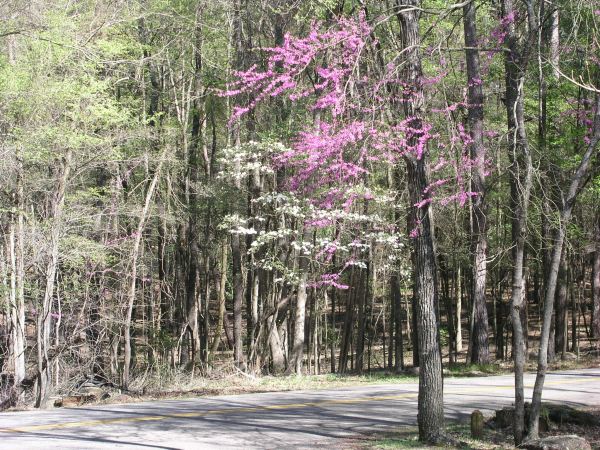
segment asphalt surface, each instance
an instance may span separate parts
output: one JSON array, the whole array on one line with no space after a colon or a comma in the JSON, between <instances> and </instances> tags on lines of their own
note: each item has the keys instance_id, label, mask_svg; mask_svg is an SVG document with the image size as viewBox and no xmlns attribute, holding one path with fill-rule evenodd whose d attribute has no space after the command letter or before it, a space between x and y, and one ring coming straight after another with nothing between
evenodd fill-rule
<instances>
[{"instance_id":1,"label":"asphalt surface","mask_svg":"<svg viewBox=\"0 0 600 450\"><path fill-rule=\"evenodd\" d=\"M398 426L415 424L417 411L417 385L413 383L338 388L325 390L268 393L145 402L132 404L91 406L38 411L0 413L0 449L128 448L133 449L216 449L343 448L345 441L341 440L364 432L389 431ZM445 379L445 412L448 419L457 419L467 416L476 408L486 413L512 403L513 391L513 377L503 376ZM578 406L600 406L600 368L547 374L543 400ZM526 395L530 397L535 375L526 375Z\"/></svg>"}]
</instances>

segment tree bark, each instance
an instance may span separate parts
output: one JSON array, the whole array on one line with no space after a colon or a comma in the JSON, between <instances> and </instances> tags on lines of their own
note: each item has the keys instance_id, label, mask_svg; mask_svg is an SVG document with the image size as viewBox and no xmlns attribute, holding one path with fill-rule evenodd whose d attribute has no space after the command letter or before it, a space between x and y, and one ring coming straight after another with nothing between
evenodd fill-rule
<instances>
[{"instance_id":1,"label":"tree bark","mask_svg":"<svg viewBox=\"0 0 600 450\"><path fill-rule=\"evenodd\" d=\"M14 374L14 385L20 397L21 391L21 383L25 378L26 374L25 357L26 338L25 331L24 272L24 220L23 216L24 202L22 164L18 162L19 166L15 203L16 211L16 218L12 218L9 227L9 249L8 253L10 268L10 293L9 297L10 307L11 337L12 347L11 351L13 360Z\"/></svg>"},{"instance_id":2,"label":"tree bark","mask_svg":"<svg viewBox=\"0 0 600 450\"><path fill-rule=\"evenodd\" d=\"M350 279L349 283L350 289L347 290L345 295L346 299L344 319L342 330L340 346L338 371L341 373L347 372L348 368L348 353L351 347L350 342L352 341L354 320L355 300L357 293L356 282L357 270L353 266L350 271Z\"/></svg>"},{"instance_id":3,"label":"tree bark","mask_svg":"<svg viewBox=\"0 0 600 450\"><path fill-rule=\"evenodd\" d=\"M219 261L219 272L218 295L218 317L210 353L213 355L217 352L218 348L223 332L224 324L224 320L226 312L226 293L227 271L227 255L228 253L226 240L223 240L221 247L221 257Z\"/></svg>"},{"instance_id":4,"label":"tree bark","mask_svg":"<svg viewBox=\"0 0 600 450\"><path fill-rule=\"evenodd\" d=\"M390 333L393 337L393 346L390 344L389 352L394 355L394 369L397 373L404 369L403 352L403 341L402 318L402 297L399 284L398 275L394 273L391 277L392 303L393 319L390 326L393 324L393 330L391 327Z\"/></svg>"},{"instance_id":5,"label":"tree bark","mask_svg":"<svg viewBox=\"0 0 600 450\"><path fill-rule=\"evenodd\" d=\"M306 303L307 299L307 284L308 276L309 256L302 253L304 250L300 249L298 268L300 281L297 290L297 298L295 312L294 330L292 351L288 370L298 375L302 374L304 352L305 332ZM310 242L311 234L306 228L303 234L303 242Z\"/></svg>"},{"instance_id":6,"label":"tree bark","mask_svg":"<svg viewBox=\"0 0 600 450\"><path fill-rule=\"evenodd\" d=\"M234 320L233 327L234 349L234 361L237 367L242 367L244 363L243 353L242 330L242 308L244 296L244 291L241 256L241 246L239 234L234 233L231 237L232 258L233 270L233 283L234 297L233 312Z\"/></svg>"},{"instance_id":7,"label":"tree bark","mask_svg":"<svg viewBox=\"0 0 600 450\"><path fill-rule=\"evenodd\" d=\"M536 439L539 434L539 417L541 409L541 401L543 388L548 362L548 357L547 353L557 280L567 226L571 218L572 210L578 195L587 181L593 158L597 152L596 148L600 139L600 95L596 95L595 104L595 113L592 137L572 178L568 189L562 203L559 221L553 245L551 261L546 286L545 300L538 358L538 365L535 385L532 398L529 425L528 439Z\"/></svg>"},{"instance_id":8,"label":"tree bark","mask_svg":"<svg viewBox=\"0 0 600 450\"><path fill-rule=\"evenodd\" d=\"M45 273L46 284L41 307L38 311L37 330L37 386L35 406L39 408L47 407L48 385L51 379L49 370L50 362L49 353L50 335L52 327L52 306L54 295L56 274L58 269L59 249L59 242L62 231L62 218L66 187L71 168L71 153L69 150L61 162L56 191L52 200L50 218L53 222L50 234L50 252Z\"/></svg>"},{"instance_id":9,"label":"tree bark","mask_svg":"<svg viewBox=\"0 0 600 450\"><path fill-rule=\"evenodd\" d=\"M595 249L593 261L592 277L593 275L592 288L593 319L592 326L592 335L597 341L598 350L600 347L600 214L598 214L596 218L595 231Z\"/></svg>"},{"instance_id":10,"label":"tree bark","mask_svg":"<svg viewBox=\"0 0 600 450\"><path fill-rule=\"evenodd\" d=\"M558 80L560 76L559 68L560 60L560 42L559 23L560 19L559 12L559 5L553 5L554 8L551 14L550 35L550 60L552 67L553 75L555 80Z\"/></svg>"},{"instance_id":11,"label":"tree bark","mask_svg":"<svg viewBox=\"0 0 600 450\"><path fill-rule=\"evenodd\" d=\"M508 22L505 43L508 49L505 53L506 105L507 116L509 153L511 160L511 203L513 212L512 223L513 248L512 253L513 268L512 279L512 289L510 306L513 334L512 351L515 368L515 412L513 428L516 446L521 443L524 433L524 394L523 373L525 362L525 350L524 325L522 319L525 295L524 262L527 215L532 185L532 160L525 128L523 91L524 79L530 51L535 42L537 26L531 26L537 23L532 3L527 0L528 9L527 13L530 27L526 42L519 43L514 20ZM516 17L516 10L512 0L502 0L502 17Z\"/></svg>"},{"instance_id":12,"label":"tree bark","mask_svg":"<svg viewBox=\"0 0 600 450\"><path fill-rule=\"evenodd\" d=\"M422 442L437 443L442 440L444 419L443 408L443 380L438 318L436 312L438 302L437 281L437 272L430 218L429 205L419 208L413 206L423 200L428 184L426 170L427 152L419 158L409 154L405 158L407 169L407 181L413 218L417 220L411 226L418 227L417 234L413 240L416 308L417 338L419 349L419 380L418 413L419 438ZM421 44L419 24L421 1L417 0L398 0L396 4L401 30L400 38L406 53L405 78L408 87L405 91L404 112L405 117L414 117L411 126L416 130L420 130L422 126L423 89L421 83L423 75L419 48ZM416 145L418 131L409 140L409 145Z\"/></svg>"},{"instance_id":13,"label":"tree bark","mask_svg":"<svg viewBox=\"0 0 600 450\"><path fill-rule=\"evenodd\" d=\"M462 326L462 307L463 301L462 301L461 278L461 268L460 262L456 270L456 274L454 284L456 303L456 342L455 347L457 352L461 352L463 349Z\"/></svg>"},{"instance_id":14,"label":"tree bark","mask_svg":"<svg viewBox=\"0 0 600 450\"><path fill-rule=\"evenodd\" d=\"M186 301L185 305L186 313L186 322L184 326L189 332L191 352L191 372L193 377L196 362L201 354L200 324L198 319L200 307L200 291L199 282L201 253L199 245L200 235L200 217L198 193L198 185L200 177L200 149L203 128L205 128L206 118L201 106L202 88L202 48L203 44L202 31L202 2L197 2L194 27L193 80L193 100L188 100L188 109L191 121L191 137L189 145L186 145L187 140L184 135L183 151L187 151L187 168L185 188L187 201L187 248ZM210 174L210 163L206 161L205 173ZM186 133L187 125L183 124L183 133Z\"/></svg>"},{"instance_id":15,"label":"tree bark","mask_svg":"<svg viewBox=\"0 0 600 450\"><path fill-rule=\"evenodd\" d=\"M233 311L234 362L237 367L245 369L245 360L243 351L242 328L242 311L245 291L242 260L242 244L240 236L237 232L231 235L232 261L232 271L234 298ZM234 0L233 5L233 35L232 37L235 50L235 66L236 70L244 70L245 66L245 49L242 30L242 0ZM239 121L233 125L233 142L235 146L241 145L241 131ZM240 167L236 167L235 187L241 195L241 177L239 176ZM242 101L238 101L237 104L242 104Z\"/></svg>"},{"instance_id":16,"label":"tree bark","mask_svg":"<svg viewBox=\"0 0 600 450\"><path fill-rule=\"evenodd\" d=\"M473 231L471 244L473 253L473 267L472 300L474 304L474 323L471 348L471 362L477 364L486 364L490 362L488 328L488 317L486 301L487 257L487 209L485 176L486 152L484 141L484 123L483 106L484 100L480 67L476 22L476 5L474 1L469 1L463 7L463 17L468 89L468 122L472 142L469 146L471 157L476 163L472 172L472 180L473 190L478 194L472 199L473 217Z\"/></svg>"},{"instance_id":17,"label":"tree bark","mask_svg":"<svg viewBox=\"0 0 600 450\"><path fill-rule=\"evenodd\" d=\"M563 359L567 350L567 316L568 312L567 303L567 295L568 291L567 280L567 265L565 252L563 252L559 269L558 278L558 291L556 295L556 311L554 319L555 341L555 353L560 352ZM552 357L550 350L548 357L551 361Z\"/></svg>"},{"instance_id":18,"label":"tree bark","mask_svg":"<svg viewBox=\"0 0 600 450\"><path fill-rule=\"evenodd\" d=\"M269 347L271 355L273 372L275 375L282 374L285 370L285 360L280 337L277 325L277 313L276 313L269 317L267 324L269 331Z\"/></svg>"},{"instance_id":19,"label":"tree bark","mask_svg":"<svg viewBox=\"0 0 600 450\"><path fill-rule=\"evenodd\" d=\"M368 269L361 268L359 271L359 283L357 295L357 322L356 345L355 344L356 351L356 363L355 368L358 373L362 373L363 369L364 361L365 331L367 320L366 320L367 300Z\"/></svg>"},{"instance_id":20,"label":"tree bark","mask_svg":"<svg viewBox=\"0 0 600 450\"><path fill-rule=\"evenodd\" d=\"M129 388L132 357L131 326L136 293L137 271L137 262L140 250L142 236L150 209L152 199L161 174L162 169L169 147L166 145L162 152L156 169L145 196L145 201L135 233L131 258L131 265L130 282L127 297L127 306L123 331L124 341L124 362L122 380L122 386L125 391Z\"/></svg>"}]
</instances>

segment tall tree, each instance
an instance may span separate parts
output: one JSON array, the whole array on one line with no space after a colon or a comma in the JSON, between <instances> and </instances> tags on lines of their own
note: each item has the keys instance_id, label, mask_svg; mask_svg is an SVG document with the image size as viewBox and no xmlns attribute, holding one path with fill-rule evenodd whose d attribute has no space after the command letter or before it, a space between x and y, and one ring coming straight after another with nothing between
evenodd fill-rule
<instances>
[{"instance_id":1,"label":"tall tree","mask_svg":"<svg viewBox=\"0 0 600 450\"><path fill-rule=\"evenodd\" d=\"M600 341L600 214L597 213L594 237L595 243L595 249L593 257L592 283L593 313L593 322L592 327L593 337ZM600 344L597 345L600 349Z\"/></svg>"},{"instance_id":2,"label":"tall tree","mask_svg":"<svg viewBox=\"0 0 600 450\"><path fill-rule=\"evenodd\" d=\"M414 255L415 291L417 335L419 350L419 380L418 413L419 437L422 442L436 443L442 440L444 419L443 408L443 388L442 365L437 312L438 296L436 275L437 271L434 250L429 206L417 207L421 202L429 184L427 178L427 152L420 155L406 155L405 160L407 168L407 184L413 211L413 224L418 230L412 242ZM421 121L424 96L421 83L423 76L420 51L421 41L419 22L421 7L421 0L397 0L396 12L401 28L400 37L405 53L405 68L404 75L407 86L405 90L404 115L408 118L413 118L411 125L416 131L411 138L413 146L423 132L423 126Z\"/></svg>"},{"instance_id":3,"label":"tall tree","mask_svg":"<svg viewBox=\"0 0 600 450\"><path fill-rule=\"evenodd\" d=\"M242 309L245 290L242 261L242 243L239 233L233 233L231 237L232 256L233 286L234 295L233 311L234 319L233 326L234 348L234 360L236 365L240 367L245 366L243 349L242 332ZM246 60L245 48L243 36L242 0L234 0L232 7L232 36L235 52L235 66L236 70L245 70ZM237 146L241 145L241 134L240 123L235 123L233 130L233 144ZM238 168L235 180L236 189L241 190L240 168Z\"/></svg>"},{"instance_id":4,"label":"tall tree","mask_svg":"<svg viewBox=\"0 0 600 450\"><path fill-rule=\"evenodd\" d=\"M542 327L540 338L540 345L538 353L538 363L529 419L528 439L537 439L539 432L539 418L541 410L541 399L548 363L548 347L556 288L566 232L566 228L570 221L574 205L579 194L589 179L593 161L598 152L597 146L600 141L600 95L596 94L593 111L594 117L592 129L587 146L576 169L571 178L567 192L563 193L562 204L559 211L559 221L554 239L546 289Z\"/></svg>"},{"instance_id":5,"label":"tall tree","mask_svg":"<svg viewBox=\"0 0 600 450\"><path fill-rule=\"evenodd\" d=\"M528 23L528 31L524 40L519 37L516 25L517 10L512 0L502 0L502 23L506 28L504 41L508 49L505 53L505 76L506 90L505 99L508 129L508 149L511 162L511 182L512 236L514 244L512 252L513 270L512 274L511 313L513 336L513 357L515 368L515 414L513 427L516 445L521 444L524 432L524 394L523 373L525 362L525 349L524 324L522 319L525 308L524 275L524 259L526 243L527 217L532 186L532 159L525 125L524 106L524 82L531 51L534 45L537 34L537 21L533 0L525 0Z\"/></svg>"},{"instance_id":6,"label":"tall tree","mask_svg":"<svg viewBox=\"0 0 600 450\"><path fill-rule=\"evenodd\" d=\"M472 159L479 162L474 168L472 176L473 180L473 190L478 194L472 199L473 215L473 222L472 245L473 251L472 298L474 315L473 320L473 332L470 351L472 363L485 364L490 363L488 329L488 319L486 297L487 259L487 209L485 175L485 165L487 154L484 142L484 101L479 56L476 20L476 1L469 1L463 7L463 17L467 75L467 83L468 123L472 142L469 147Z\"/></svg>"},{"instance_id":7,"label":"tall tree","mask_svg":"<svg viewBox=\"0 0 600 450\"><path fill-rule=\"evenodd\" d=\"M54 293L59 260L59 242L63 228L63 217L65 196L71 169L71 153L70 149L60 161L56 179L56 190L52 195L49 214L53 224L50 231L49 242L49 252L45 272L45 288L37 322L37 346L36 407L47 407L49 384L51 380L50 365L50 335L52 331Z\"/></svg>"},{"instance_id":8,"label":"tall tree","mask_svg":"<svg viewBox=\"0 0 600 450\"><path fill-rule=\"evenodd\" d=\"M303 233L303 237L301 246L298 252L298 260L299 282L297 287L296 304L294 314L294 328L293 341L290 362L288 370L297 375L301 375L303 366L305 337L305 327L307 296L307 286L309 263L309 256L305 253L309 251L304 248L310 241L311 235L310 231L307 227Z\"/></svg>"}]
</instances>

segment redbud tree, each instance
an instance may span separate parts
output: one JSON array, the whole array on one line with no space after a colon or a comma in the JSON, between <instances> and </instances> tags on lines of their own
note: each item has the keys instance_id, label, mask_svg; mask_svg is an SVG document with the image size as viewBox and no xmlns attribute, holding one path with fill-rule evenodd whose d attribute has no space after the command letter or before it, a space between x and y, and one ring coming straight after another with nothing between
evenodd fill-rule
<instances>
[{"instance_id":1,"label":"redbud tree","mask_svg":"<svg viewBox=\"0 0 600 450\"><path fill-rule=\"evenodd\" d=\"M287 172L286 190L306 200L309 205L321 213L306 221L305 226L319 228L340 225L328 212L339 210L347 212L360 203L364 204L374 200L375 195L368 182L368 175L383 165L399 165L403 157L422 159L427 151L432 154L429 170L433 178L416 205L419 209L436 203L441 207L455 202L463 207L476 193L469 189L469 173L475 164L487 165L487 161L472 160L467 149L472 139L461 125L456 126L450 137L437 131L433 123L416 117L396 118L391 111L403 102L410 102L411 87L402 80L402 55L384 61L375 28L362 13L355 17L339 17L329 26L317 21L313 22L308 33L303 38L286 34L282 46L263 49L264 59L247 70L234 73L234 80L222 95L237 98L251 98L247 104L234 106L230 126L261 104L278 97L308 111L311 116L302 130L295 135L288 148L271 158L273 168ZM442 59L439 65L442 71L420 81L424 89L436 89L447 73L445 69L446 62ZM468 108L467 101L463 101L430 110L444 120L457 110ZM337 281L340 274L325 274L319 282L345 288ZM336 252L337 246L333 241L319 255L329 259ZM420 230L419 223L408 233L412 237L419 236Z\"/></svg>"}]
</instances>

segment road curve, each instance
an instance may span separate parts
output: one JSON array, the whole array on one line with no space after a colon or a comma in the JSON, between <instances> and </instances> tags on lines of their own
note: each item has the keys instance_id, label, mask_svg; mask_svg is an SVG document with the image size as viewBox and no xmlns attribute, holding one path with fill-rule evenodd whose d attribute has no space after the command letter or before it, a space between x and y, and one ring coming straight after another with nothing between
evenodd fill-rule
<instances>
[{"instance_id":1,"label":"road curve","mask_svg":"<svg viewBox=\"0 0 600 450\"><path fill-rule=\"evenodd\" d=\"M0 449L64 448L91 449L103 448L156 449L219 449L334 448L339 439L365 432L390 430L399 425L416 424L417 384L403 383L339 388L325 390L251 394L180 400L169 400L117 405L89 406L42 411L0 413ZM447 379L445 385L445 412L450 420L468 415L474 409L489 411L511 403L513 395L512 375L504 376ZM543 400L565 403L575 406L600 405L600 368L550 373L547 377ZM526 375L526 395L530 396L535 375Z\"/></svg>"}]
</instances>

